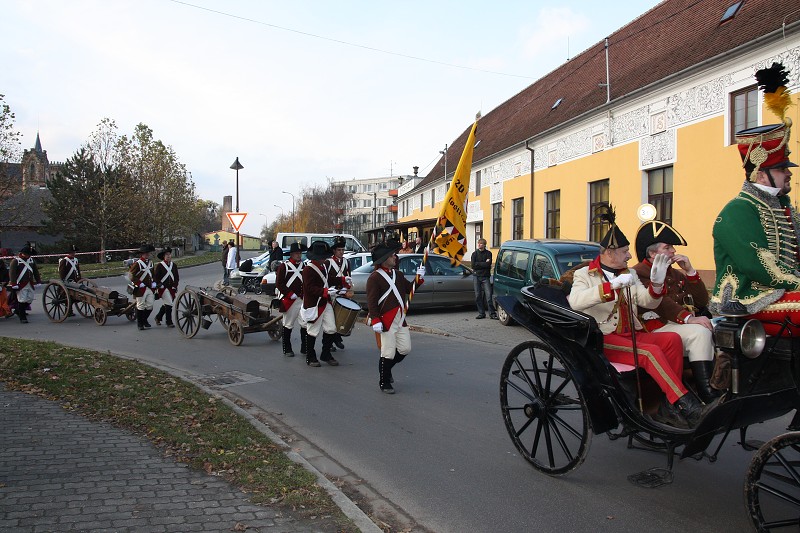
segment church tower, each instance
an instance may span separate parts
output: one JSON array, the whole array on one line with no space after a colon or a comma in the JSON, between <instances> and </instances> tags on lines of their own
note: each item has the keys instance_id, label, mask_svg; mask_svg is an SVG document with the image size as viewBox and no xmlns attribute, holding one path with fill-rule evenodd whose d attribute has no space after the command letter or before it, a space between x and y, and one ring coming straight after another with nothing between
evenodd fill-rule
<instances>
[{"instance_id":1,"label":"church tower","mask_svg":"<svg viewBox=\"0 0 800 533\"><path fill-rule=\"evenodd\" d=\"M50 166L46 151L42 149L38 131L34 148L30 149L24 151L21 162L22 180L22 189L34 188L46 188L50 175Z\"/></svg>"}]
</instances>

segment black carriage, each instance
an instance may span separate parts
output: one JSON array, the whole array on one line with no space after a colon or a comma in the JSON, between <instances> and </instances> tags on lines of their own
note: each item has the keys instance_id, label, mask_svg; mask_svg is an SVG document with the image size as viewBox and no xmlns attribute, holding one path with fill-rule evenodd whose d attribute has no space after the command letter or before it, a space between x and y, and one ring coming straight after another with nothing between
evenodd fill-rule
<instances>
[{"instance_id":1,"label":"black carriage","mask_svg":"<svg viewBox=\"0 0 800 533\"><path fill-rule=\"evenodd\" d=\"M722 399L694 429L679 429L656 422L647 414L655 411L660 391L643 371L616 367L603 356L603 335L592 317L570 309L562 292L550 287L525 287L519 299L509 296L497 298L500 306L537 338L516 346L506 358L501 372L500 395L503 420L516 449L535 469L552 476L564 475L577 467L586 459L592 436L605 433L613 440L627 438L628 447L641 447L666 453L668 469L659 469L661 476L643 476L647 482L662 483L670 481L674 457L706 457L714 461L730 433L739 429L740 442L746 449L757 450L746 476L744 489L749 515L758 532L800 527L800 430L800 418L796 412L786 432L757 448L746 441L747 426L786 415L800 405L797 383L800 376L800 341L785 337L766 337L763 325L734 310L715 322L715 342L730 363L730 387ZM709 452L713 438L719 435L721 441ZM640 404L638 389L643 390Z\"/></svg>"},{"instance_id":2,"label":"black carriage","mask_svg":"<svg viewBox=\"0 0 800 533\"><path fill-rule=\"evenodd\" d=\"M136 319L135 301L107 287L100 286L89 280L83 280L77 283L53 279L49 281L44 290L42 298L43 309L52 322L63 322L75 310L84 317L93 318L98 325L105 325L108 316L124 316L131 322Z\"/></svg>"},{"instance_id":3,"label":"black carriage","mask_svg":"<svg viewBox=\"0 0 800 533\"><path fill-rule=\"evenodd\" d=\"M241 345L245 334L257 332L266 332L273 341L282 337L282 315L272 315L268 306L263 306L257 301L238 296L231 287L225 287L220 291L187 285L177 297L174 309L174 320L178 330L187 338L193 338L201 327L208 329L213 322L212 318L216 317L217 321L226 329L230 342L237 346Z\"/></svg>"}]
</instances>

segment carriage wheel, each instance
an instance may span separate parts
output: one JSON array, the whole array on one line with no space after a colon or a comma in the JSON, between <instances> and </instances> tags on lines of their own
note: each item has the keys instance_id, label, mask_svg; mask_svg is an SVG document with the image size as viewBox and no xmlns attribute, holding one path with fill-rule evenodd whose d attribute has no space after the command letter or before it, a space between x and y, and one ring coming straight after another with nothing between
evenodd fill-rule
<instances>
[{"instance_id":1,"label":"carriage wheel","mask_svg":"<svg viewBox=\"0 0 800 533\"><path fill-rule=\"evenodd\" d=\"M504 422L514 444L523 457L539 471L555 476L564 474L578 467L584 460L589 450L591 435L588 414L580 391L576 386L570 369L564 365L563 357L541 342L529 341L516 346L508 355L501 371L500 398Z\"/></svg>"},{"instance_id":2,"label":"carriage wheel","mask_svg":"<svg viewBox=\"0 0 800 533\"><path fill-rule=\"evenodd\" d=\"M74 306L77 310L79 314L86 318L92 318L94 314L93 306L89 303L84 301L75 301Z\"/></svg>"},{"instance_id":3,"label":"carriage wheel","mask_svg":"<svg viewBox=\"0 0 800 533\"><path fill-rule=\"evenodd\" d=\"M760 447L752 459L745 480L744 489L747 508L751 520L757 531L762 532L785 529L797 531L800 524L800 432L793 432L777 436Z\"/></svg>"},{"instance_id":4,"label":"carriage wheel","mask_svg":"<svg viewBox=\"0 0 800 533\"><path fill-rule=\"evenodd\" d=\"M191 338L195 336L200 328L202 317L202 310L196 294L190 291L184 290L179 294L175 307L175 322L177 327L186 338Z\"/></svg>"},{"instance_id":5,"label":"carriage wheel","mask_svg":"<svg viewBox=\"0 0 800 533\"><path fill-rule=\"evenodd\" d=\"M238 320L232 320L229 325L228 330L228 334L230 342L236 346L238 346L242 344L244 336L244 327L242 323Z\"/></svg>"},{"instance_id":6,"label":"carriage wheel","mask_svg":"<svg viewBox=\"0 0 800 533\"><path fill-rule=\"evenodd\" d=\"M136 312L137 310L135 304L131 304L126 310L125 313L125 317L131 322L135 321L137 317L136 316Z\"/></svg>"},{"instance_id":7,"label":"carriage wheel","mask_svg":"<svg viewBox=\"0 0 800 533\"><path fill-rule=\"evenodd\" d=\"M107 319L107 313L105 309L101 307L96 307L94 310L94 319L97 325L101 326L105 324Z\"/></svg>"},{"instance_id":8,"label":"carriage wheel","mask_svg":"<svg viewBox=\"0 0 800 533\"><path fill-rule=\"evenodd\" d=\"M51 321L59 323L65 320L71 307L71 302L68 293L63 285L58 282L50 282L45 289L42 298L42 304L45 311Z\"/></svg>"}]
</instances>

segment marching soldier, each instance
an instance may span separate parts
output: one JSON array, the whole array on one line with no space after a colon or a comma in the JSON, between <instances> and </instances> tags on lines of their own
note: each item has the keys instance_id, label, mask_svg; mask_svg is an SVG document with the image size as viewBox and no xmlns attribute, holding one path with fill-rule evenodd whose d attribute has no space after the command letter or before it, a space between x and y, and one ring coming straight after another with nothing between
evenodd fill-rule
<instances>
[{"instance_id":1,"label":"marching soldier","mask_svg":"<svg viewBox=\"0 0 800 533\"><path fill-rule=\"evenodd\" d=\"M155 266L154 279L157 285L157 293L162 302L160 309L155 318L156 325L160 327L162 317L166 317L166 327L173 328L172 311L173 303L176 296L179 280L179 274L177 265L171 261L172 257L172 250L169 246L156 255L161 261Z\"/></svg>"},{"instance_id":2,"label":"marching soldier","mask_svg":"<svg viewBox=\"0 0 800 533\"><path fill-rule=\"evenodd\" d=\"M11 261L9 275L9 283L13 292L13 300L16 305L16 311L19 317L21 323L28 323L27 316L27 311L29 308L29 304L33 301L35 284L40 284L41 280L39 272L35 262L32 256L36 254L35 248L28 242Z\"/></svg>"},{"instance_id":3,"label":"marching soldier","mask_svg":"<svg viewBox=\"0 0 800 533\"><path fill-rule=\"evenodd\" d=\"M291 344L291 334L295 325L300 326L301 353L305 354L307 350L307 332L300 317L300 311L302 307L303 289L303 279L302 274L303 268L302 253L307 250L307 246L294 242L291 246L289 252L289 259L279 264L276 273L276 298L280 301L279 309L283 315L283 332L282 336L283 348L283 354L288 357L294 356Z\"/></svg>"},{"instance_id":4,"label":"marching soldier","mask_svg":"<svg viewBox=\"0 0 800 533\"><path fill-rule=\"evenodd\" d=\"M375 269L367 280L366 289L369 314L372 328L379 336L380 357L379 362L379 386L381 391L388 394L394 394L392 368L406 357L411 350L410 331L406 321L405 304L406 296L413 286L412 282L408 280L397 269L397 258L396 253L400 248L400 242L390 241L385 244L379 244L372 250L372 261ZM425 273L425 266L420 266L417 272L421 286Z\"/></svg>"},{"instance_id":5,"label":"marching soldier","mask_svg":"<svg viewBox=\"0 0 800 533\"><path fill-rule=\"evenodd\" d=\"M344 254L346 246L346 242L345 238L341 236L337 236L334 240L332 247L334 255L327 260L329 272L328 285L336 289L338 293L344 292L345 298L352 298L353 294L352 287L352 279L350 276L350 268L348 260L344 258ZM334 335L333 344L340 349L344 349L342 335L337 332ZM335 348L331 347L331 351L335 351Z\"/></svg>"},{"instance_id":6,"label":"marching soldier","mask_svg":"<svg viewBox=\"0 0 800 533\"><path fill-rule=\"evenodd\" d=\"M62 281L75 283L79 282L82 278L79 262L75 255L77 248L75 245L71 245L66 255L60 259L58 268L59 276Z\"/></svg>"},{"instance_id":7,"label":"marching soldier","mask_svg":"<svg viewBox=\"0 0 800 533\"><path fill-rule=\"evenodd\" d=\"M328 264L326 260L332 256L333 252L329 245L324 241L313 241L307 255L308 261L303 270L303 301L302 318L307 323L308 339L306 362L309 366L320 367L320 362L316 359L315 343L318 336L322 333L322 347L319 359L333 366L339 366L338 362L331 354L331 349L336 331L334 312L331 303L335 295L335 290L328 285Z\"/></svg>"},{"instance_id":8,"label":"marching soldier","mask_svg":"<svg viewBox=\"0 0 800 533\"><path fill-rule=\"evenodd\" d=\"M141 246L139 250L140 256L137 260L132 263L129 270L133 294L136 300L137 318L138 329L143 330L152 326L146 320L152 312L154 300L154 290L157 286L153 278L153 265L150 259L150 253L156 249L152 245L146 244Z\"/></svg>"}]
</instances>

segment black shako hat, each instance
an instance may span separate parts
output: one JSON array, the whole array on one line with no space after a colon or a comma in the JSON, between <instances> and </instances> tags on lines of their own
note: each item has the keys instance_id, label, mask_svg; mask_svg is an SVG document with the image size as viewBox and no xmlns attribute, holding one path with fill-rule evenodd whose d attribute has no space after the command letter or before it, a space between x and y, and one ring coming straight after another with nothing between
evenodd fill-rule
<instances>
[{"instance_id":1,"label":"black shako hat","mask_svg":"<svg viewBox=\"0 0 800 533\"><path fill-rule=\"evenodd\" d=\"M308 249L306 245L297 242L293 242L290 246L289 251L284 254L285 255L289 255L294 252L306 252Z\"/></svg>"},{"instance_id":2,"label":"black shako hat","mask_svg":"<svg viewBox=\"0 0 800 533\"><path fill-rule=\"evenodd\" d=\"M23 254L26 255L31 256L36 254L36 250L34 246L29 242L25 242L27 243L20 249L19 254Z\"/></svg>"},{"instance_id":3,"label":"black shako hat","mask_svg":"<svg viewBox=\"0 0 800 533\"><path fill-rule=\"evenodd\" d=\"M661 243L686 246L687 243L680 233L667 223L661 221L654 220L643 223L639 228L635 239L635 247L638 260L642 261L647 258L647 248L651 245L657 243Z\"/></svg>"},{"instance_id":4,"label":"black shako hat","mask_svg":"<svg viewBox=\"0 0 800 533\"><path fill-rule=\"evenodd\" d=\"M614 249L621 248L630 244L628 240L616 224L615 220L616 218L615 212L612 205L608 204L600 207L599 212L596 216L607 222L610 226L608 232L601 240L599 244L604 248L609 249Z\"/></svg>"},{"instance_id":5,"label":"black shako hat","mask_svg":"<svg viewBox=\"0 0 800 533\"><path fill-rule=\"evenodd\" d=\"M378 244L372 251L372 261L374 266L380 265L392 255L401 249L402 246L400 242L396 240L388 240L387 242Z\"/></svg>"},{"instance_id":6,"label":"black shako hat","mask_svg":"<svg viewBox=\"0 0 800 533\"><path fill-rule=\"evenodd\" d=\"M168 253L172 253L172 248L170 247L166 247L157 254L158 259L163 260L165 255Z\"/></svg>"},{"instance_id":7,"label":"black shako hat","mask_svg":"<svg viewBox=\"0 0 800 533\"><path fill-rule=\"evenodd\" d=\"M327 242L323 241L313 241L307 253L307 258L311 260L324 260L328 258L332 257L333 253L332 249Z\"/></svg>"}]
</instances>

